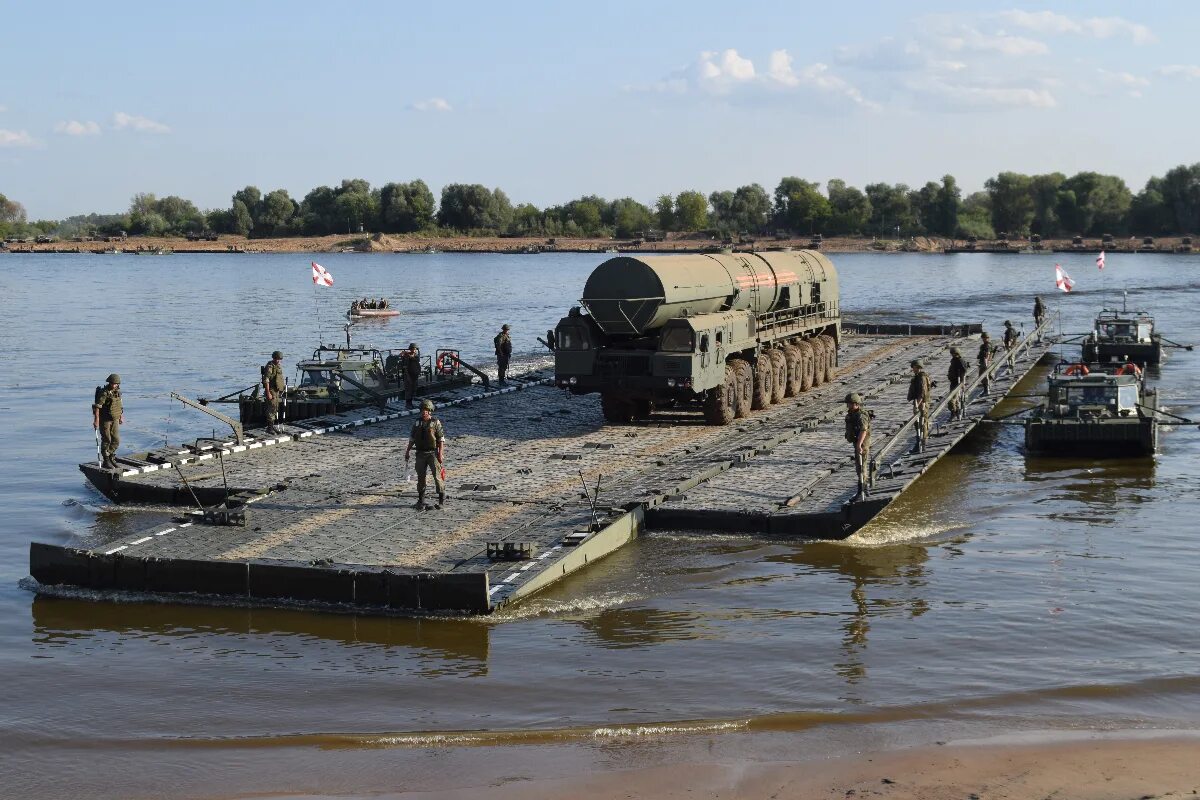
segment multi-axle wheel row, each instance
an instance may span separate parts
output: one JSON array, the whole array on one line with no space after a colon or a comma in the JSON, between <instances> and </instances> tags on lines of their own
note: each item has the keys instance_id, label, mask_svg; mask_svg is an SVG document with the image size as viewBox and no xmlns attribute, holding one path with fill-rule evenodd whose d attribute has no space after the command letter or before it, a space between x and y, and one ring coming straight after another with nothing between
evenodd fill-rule
<instances>
[{"instance_id":1,"label":"multi-axle wheel row","mask_svg":"<svg viewBox=\"0 0 1200 800\"><path fill-rule=\"evenodd\" d=\"M832 336L822 335L808 339L788 341L774 347L762 350L754 364L739 355L728 359L723 384L708 391L704 399L704 415L708 424L723 425L748 415L750 411L763 409L825 383L833 377L837 363L836 344Z\"/></svg>"}]
</instances>

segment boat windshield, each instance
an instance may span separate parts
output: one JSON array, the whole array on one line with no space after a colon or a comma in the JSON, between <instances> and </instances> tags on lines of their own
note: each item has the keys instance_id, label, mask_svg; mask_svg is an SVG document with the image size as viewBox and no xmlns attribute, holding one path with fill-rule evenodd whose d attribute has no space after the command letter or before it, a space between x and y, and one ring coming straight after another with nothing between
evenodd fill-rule
<instances>
[{"instance_id":1,"label":"boat windshield","mask_svg":"<svg viewBox=\"0 0 1200 800\"><path fill-rule=\"evenodd\" d=\"M315 387L328 385L331 377L331 371L327 369L302 370L301 381L300 386L311 386Z\"/></svg>"},{"instance_id":2,"label":"boat windshield","mask_svg":"<svg viewBox=\"0 0 1200 800\"><path fill-rule=\"evenodd\" d=\"M1137 326L1137 335L1138 341L1147 342L1151 340L1151 325L1146 323L1139 323Z\"/></svg>"},{"instance_id":3,"label":"boat windshield","mask_svg":"<svg viewBox=\"0 0 1200 800\"><path fill-rule=\"evenodd\" d=\"M1099 385L1089 385L1087 386L1073 386L1068 388L1067 404L1071 406L1115 406L1117 402L1118 387L1114 385L1103 386Z\"/></svg>"},{"instance_id":4,"label":"boat windshield","mask_svg":"<svg viewBox=\"0 0 1200 800\"><path fill-rule=\"evenodd\" d=\"M1123 322L1108 322L1099 326L1099 333L1101 337L1109 339L1116 339L1131 338L1133 335L1133 325Z\"/></svg>"}]
</instances>

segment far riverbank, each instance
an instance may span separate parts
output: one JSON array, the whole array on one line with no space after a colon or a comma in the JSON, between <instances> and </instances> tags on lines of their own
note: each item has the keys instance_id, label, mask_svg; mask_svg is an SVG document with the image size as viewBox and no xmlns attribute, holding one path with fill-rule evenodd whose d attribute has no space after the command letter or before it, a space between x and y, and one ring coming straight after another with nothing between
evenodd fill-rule
<instances>
[{"instance_id":1,"label":"far riverbank","mask_svg":"<svg viewBox=\"0 0 1200 800\"><path fill-rule=\"evenodd\" d=\"M1145 252L1168 253L1191 252L1191 240L1175 237L1147 241L1135 237L1104 242L1099 239L1055 239L1034 243L1022 239L975 242L924 236L901 238L855 237L828 237L816 243L812 237L722 239L694 234L672 234L662 241L598 238L394 235L377 233L313 237L259 238L223 234L214 240L190 241L183 237L135 237L44 242L10 241L0 252L169 254L174 253L297 253L316 254L336 252L380 253L466 253L531 254L549 252L610 252L677 253L710 252L726 248L741 252L773 249L818 247L827 253L893 252L935 253L971 251L995 253L1044 252Z\"/></svg>"}]
</instances>

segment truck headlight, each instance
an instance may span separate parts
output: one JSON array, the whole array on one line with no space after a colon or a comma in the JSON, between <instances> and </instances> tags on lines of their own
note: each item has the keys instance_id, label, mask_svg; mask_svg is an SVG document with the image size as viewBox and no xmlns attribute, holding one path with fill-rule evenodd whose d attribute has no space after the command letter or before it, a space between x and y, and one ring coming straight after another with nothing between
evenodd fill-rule
<instances>
[{"instance_id":1,"label":"truck headlight","mask_svg":"<svg viewBox=\"0 0 1200 800\"><path fill-rule=\"evenodd\" d=\"M578 381L577 377L575 376L571 376L568 381L570 385L576 385Z\"/></svg>"},{"instance_id":2,"label":"truck headlight","mask_svg":"<svg viewBox=\"0 0 1200 800\"><path fill-rule=\"evenodd\" d=\"M667 378L666 383L668 387L672 388L676 386L676 380L673 378Z\"/></svg>"}]
</instances>

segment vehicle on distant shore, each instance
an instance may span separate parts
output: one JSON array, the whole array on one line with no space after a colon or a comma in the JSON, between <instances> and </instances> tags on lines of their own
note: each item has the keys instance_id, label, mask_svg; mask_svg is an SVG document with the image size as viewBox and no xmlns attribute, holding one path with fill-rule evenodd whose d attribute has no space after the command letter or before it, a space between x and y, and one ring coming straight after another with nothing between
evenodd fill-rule
<instances>
[{"instance_id":1,"label":"vehicle on distant shore","mask_svg":"<svg viewBox=\"0 0 1200 800\"><path fill-rule=\"evenodd\" d=\"M647 418L657 406L701 409L708 424L723 425L830 380L836 368L840 326L838 275L831 261L818 251L798 251L610 258L595 268L585 285L581 303L560 320L554 334L556 384L576 394L599 393L604 417L615 424Z\"/></svg>"}]
</instances>

